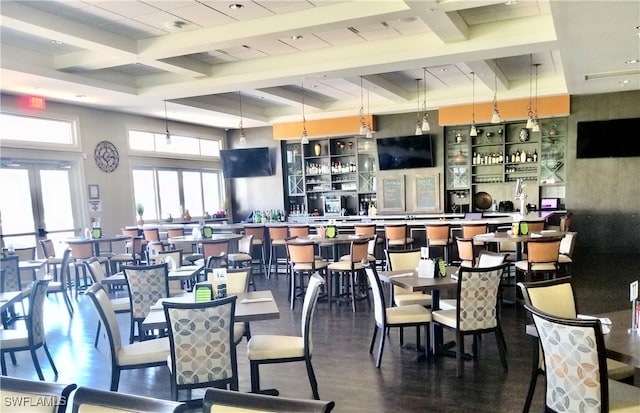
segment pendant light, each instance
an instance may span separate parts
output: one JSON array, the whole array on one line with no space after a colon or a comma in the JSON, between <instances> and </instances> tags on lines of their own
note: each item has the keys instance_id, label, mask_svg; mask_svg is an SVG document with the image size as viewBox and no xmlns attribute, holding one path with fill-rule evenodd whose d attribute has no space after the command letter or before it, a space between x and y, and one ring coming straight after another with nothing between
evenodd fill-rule
<instances>
[{"instance_id":1,"label":"pendant light","mask_svg":"<svg viewBox=\"0 0 640 413\"><path fill-rule=\"evenodd\" d=\"M361 99L360 116L360 120L359 135L366 135L367 133L367 128L366 121L364 115L364 109L363 88L363 83L362 76L360 76L360 89Z\"/></svg>"},{"instance_id":2,"label":"pendant light","mask_svg":"<svg viewBox=\"0 0 640 413\"><path fill-rule=\"evenodd\" d=\"M373 126L371 121L372 117L370 117L370 122L367 124L366 129L366 133L365 137L370 139L373 138L373 134L375 131L373 130ZM370 98L369 89L367 92L367 115L370 116Z\"/></svg>"},{"instance_id":3,"label":"pendant light","mask_svg":"<svg viewBox=\"0 0 640 413\"><path fill-rule=\"evenodd\" d=\"M426 88L427 90L426 81L426 68L423 68L423 89L424 87L423 94L423 115L421 128L422 132L429 132L430 130L430 125L428 121L427 105L426 100Z\"/></svg>"},{"instance_id":4,"label":"pendant light","mask_svg":"<svg viewBox=\"0 0 640 413\"><path fill-rule=\"evenodd\" d=\"M169 131L168 124L167 107L166 100L164 101L165 121L165 143L166 145L170 145L171 143L171 136Z\"/></svg>"},{"instance_id":5,"label":"pendant light","mask_svg":"<svg viewBox=\"0 0 640 413\"><path fill-rule=\"evenodd\" d=\"M472 137L476 137L478 134L477 129L475 123L475 72L471 72L472 76L472 123L469 135Z\"/></svg>"},{"instance_id":6,"label":"pendant light","mask_svg":"<svg viewBox=\"0 0 640 413\"><path fill-rule=\"evenodd\" d=\"M493 111L491 121L491 123L496 124L501 122L501 120L497 104L497 73L498 69L496 60L494 60L494 88L493 107Z\"/></svg>"},{"instance_id":7,"label":"pendant light","mask_svg":"<svg viewBox=\"0 0 640 413\"><path fill-rule=\"evenodd\" d=\"M528 129L532 129L535 123L532 108L532 87L533 69L532 54L530 54L530 73L529 82L530 90L528 106L527 121L526 126L524 126Z\"/></svg>"},{"instance_id":8,"label":"pendant light","mask_svg":"<svg viewBox=\"0 0 640 413\"><path fill-rule=\"evenodd\" d=\"M301 144L304 145L309 143L308 132L307 134L306 126L305 109L304 96L305 98L304 91L304 86L303 82L301 82L302 92L302 114L303 128L301 136Z\"/></svg>"},{"instance_id":9,"label":"pendant light","mask_svg":"<svg viewBox=\"0 0 640 413\"><path fill-rule=\"evenodd\" d=\"M535 69L535 104L534 119L534 123L532 128L532 132L540 132L540 128L538 116L538 68L541 64L536 64L534 65Z\"/></svg>"},{"instance_id":10,"label":"pendant light","mask_svg":"<svg viewBox=\"0 0 640 413\"><path fill-rule=\"evenodd\" d=\"M417 100L417 119L415 131L415 135L422 135L421 119L420 114L420 85L419 87L420 78L416 79Z\"/></svg>"},{"instance_id":11,"label":"pendant light","mask_svg":"<svg viewBox=\"0 0 640 413\"><path fill-rule=\"evenodd\" d=\"M241 145L245 145L247 144L247 140L243 126L243 119L242 100L241 93L242 92L238 91L239 99L240 120L239 127L240 131L240 135L239 144Z\"/></svg>"}]
</instances>

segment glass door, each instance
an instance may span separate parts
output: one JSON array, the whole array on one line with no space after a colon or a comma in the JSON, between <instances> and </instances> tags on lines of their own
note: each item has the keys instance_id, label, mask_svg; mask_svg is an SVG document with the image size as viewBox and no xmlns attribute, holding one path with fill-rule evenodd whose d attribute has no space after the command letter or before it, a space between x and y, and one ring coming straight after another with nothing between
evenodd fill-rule
<instances>
[{"instance_id":1,"label":"glass door","mask_svg":"<svg viewBox=\"0 0 640 413\"><path fill-rule=\"evenodd\" d=\"M71 190L71 178L73 166L69 163L3 162L0 172L0 179L2 191L0 198L0 206L2 246L8 248L37 247L38 255L42 255L38 243L40 239L48 238L53 240L56 249L61 248L61 241L74 236L74 228L80 227L74 222L74 213ZM56 251L59 256L62 251Z\"/></svg>"}]
</instances>

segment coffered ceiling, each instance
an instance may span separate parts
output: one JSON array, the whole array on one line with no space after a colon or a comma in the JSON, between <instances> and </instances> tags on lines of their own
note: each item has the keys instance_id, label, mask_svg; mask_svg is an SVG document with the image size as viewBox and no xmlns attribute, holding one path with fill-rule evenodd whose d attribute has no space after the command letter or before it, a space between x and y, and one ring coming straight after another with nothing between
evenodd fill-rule
<instances>
[{"instance_id":1,"label":"coffered ceiling","mask_svg":"<svg viewBox=\"0 0 640 413\"><path fill-rule=\"evenodd\" d=\"M1 1L1 88L6 93L44 96L46 99L162 118L166 99L169 119L229 129L239 127L239 91L242 96L243 121L245 128L301 120L303 98L307 119L358 115L360 109L375 114L414 112L422 108L425 97L422 79L426 79L426 105L428 109L471 102L472 91L471 72L476 73L475 101L491 101L496 87L498 101L528 97L535 92L535 73L530 63L538 64L537 95L588 94L640 89L640 63L625 63L640 58L640 1L615 1L521 0L506 3L502 0L372 0L350 1L314 0L109 0L28 1Z\"/></svg>"}]
</instances>

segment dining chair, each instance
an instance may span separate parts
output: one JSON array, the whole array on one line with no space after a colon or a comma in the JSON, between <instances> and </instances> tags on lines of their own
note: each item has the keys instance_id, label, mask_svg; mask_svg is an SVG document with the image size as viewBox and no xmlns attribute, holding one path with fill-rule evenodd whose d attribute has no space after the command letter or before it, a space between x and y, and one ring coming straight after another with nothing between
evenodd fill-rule
<instances>
[{"instance_id":1,"label":"dining chair","mask_svg":"<svg viewBox=\"0 0 640 413\"><path fill-rule=\"evenodd\" d=\"M167 323L170 346L170 359L168 363L171 379L171 399L178 402L179 390L187 390L190 401L192 389L223 386L232 390L239 391L236 346L234 340L234 317L237 296L232 296L204 302L188 303L162 302Z\"/></svg>"},{"instance_id":2,"label":"dining chair","mask_svg":"<svg viewBox=\"0 0 640 413\"><path fill-rule=\"evenodd\" d=\"M413 248L414 238L407 236L407 224L386 224L384 227L385 230L386 248L388 250L392 248L395 249L409 249Z\"/></svg>"},{"instance_id":3,"label":"dining chair","mask_svg":"<svg viewBox=\"0 0 640 413\"><path fill-rule=\"evenodd\" d=\"M418 337L420 336L419 328L423 326L425 338L425 346L429 347L430 339L430 333L429 326L432 318L430 310L419 304L412 304L394 307L387 307L385 300L381 282L374 266L368 265L365 270L372 289L372 293L374 300L374 314L375 324L369 350L370 355L373 351L378 330L380 330L381 334L376 361L376 368L380 367L386 335L389 328L396 327L402 328L407 327L416 327ZM421 348L417 338L417 349ZM426 350L427 357L429 357L430 351Z\"/></svg>"},{"instance_id":4,"label":"dining chair","mask_svg":"<svg viewBox=\"0 0 640 413\"><path fill-rule=\"evenodd\" d=\"M167 400L111 391L107 391L81 386L73 392L73 399L70 413L105 412L115 413L119 412L126 413L146 413L150 412L159 413L181 413L189 411L189 406L186 404Z\"/></svg>"},{"instance_id":5,"label":"dining chair","mask_svg":"<svg viewBox=\"0 0 640 413\"><path fill-rule=\"evenodd\" d=\"M61 263L61 258L57 256L53 241L50 239L41 239L39 242L41 247L44 259L46 260L45 265L45 272L53 274L55 280L57 280L57 268Z\"/></svg>"},{"instance_id":6,"label":"dining chair","mask_svg":"<svg viewBox=\"0 0 640 413\"><path fill-rule=\"evenodd\" d=\"M348 258L331 263L327 267L329 280L327 284L329 288L329 300L331 300L332 291L330 289L333 282L332 278L336 275L338 279L336 285L339 290L336 298L339 303L345 299L351 302L352 311L356 312L356 301L366 300L370 307L370 301L368 292L369 288L364 272L365 265L368 264L369 239L353 239L350 244L350 252ZM331 301L329 301L329 307L331 307Z\"/></svg>"},{"instance_id":7,"label":"dining chair","mask_svg":"<svg viewBox=\"0 0 640 413\"><path fill-rule=\"evenodd\" d=\"M19 258L14 255L3 257L0 258L0 293L8 292L21 291L22 289L19 266ZM6 326L8 322L16 319L17 315L15 311L15 305L8 308L7 313L1 315L2 319L2 324ZM22 311L22 316L26 315L24 305L21 301Z\"/></svg>"},{"instance_id":8,"label":"dining chair","mask_svg":"<svg viewBox=\"0 0 640 413\"><path fill-rule=\"evenodd\" d=\"M543 276L548 277L551 275L556 276L558 272L558 267L559 253L561 238L557 237L545 237L541 238L532 238L527 241L527 259L516 262L516 273L523 273L525 282L532 281L534 276L542 274Z\"/></svg>"},{"instance_id":9,"label":"dining chair","mask_svg":"<svg viewBox=\"0 0 640 413\"><path fill-rule=\"evenodd\" d=\"M173 250L167 250L158 252L155 258L155 264L163 263L167 263L169 271L173 270L173 266L174 264L176 269L184 265L192 265L189 261L184 262L183 255L183 249L177 249ZM193 284L193 280L169 280L169 296L175 296L183 294L191 290Z\"/></svg>"},{"instance_id":10,"label":"dining chair","mask_svg":"<svg viewBox=\"0 0 640 413\"><path fill-rule=\"evenodd\" d=\"M453 244L453 241L451 237L450 226L449 224L425 224L426 236L426 247L430 249L435 248L442 248L443 252L443 256L446 263L449 263L449 251ZM429 256L432 256L430 252Z\"/></svg>"},{"instance_id":11,"label":"dining chair","mask_svg":"<svg viewBox=\"0 0 640 413\"><path fill-rule=\"evenodd\" d=\"M74 264L75 272L75 281L73 284L75 292L75 296L77 297L79 292L88 286L88 277L85 270L84 262L94 257L94 245L92 241L75 241L68 244L68 245L71 250L72 263ZM102 265L108 266L108 257L97 257L100 261ZM83 274L82 285L80 278L80 271L81 269Z\"/></svg>"},{"instance_id":12,"label":"dining chair","mask_svg":"<svg viewBox=\"0 0 640 413\"><path fill-rule=\"evenodd\" d=\"M521 282L517 284L521 292L525 304L545 313L556 317L572 319L576 318L578 314L578 305L571 277L556 278L556 279L533 282ZM543 354L538 349L539 345L538 340L534 340L532 367L529 388L523 411L528 413L534 394L538 375L545 374ZM621 381L633 384L635 368L631 366L612 359L607 358L606 362L609 379Z\"/></svg>"},{"instance_id":13,"label":"dining chair","mask_svg":"<svg viewBox=\"0 0 640 413\"><path fill-rule=\"evenodd\" d=\"M460 266L469 267L474 267L476 262L476 253L473 240L472 238L461 238L457 237L456 240L456 244L458 252L458 256L460 261Z\"/></svg>"},{"instance_id":14,"label":"dining chair","mask_svg":"<svg viewBox=\"0 0 640 413\"><path fill-rule=\"evenodd\" d=\"M473 239L475 235L483 234L487 232L487 225L480 223L475 223L473 224L467 224L461 225L462 234L462 238L472 239L474 246L479 247L484 246L484 241L474 240Z\"/></svg>"},{"instance_id":15,"label":"dining chair","mask_svg":"<svg viewBox=\"0 0 640 413\"><path fill-rule=\"evenodd\" d=\"M301 324L302 336L266 335L252 335L247 346L247 354L250 362L251 380L251 391L255 393L260 391L259 366L263 364L284 363L304 360L314 399L319 400L318 386L311 362L312 354L312 323L321 286L326 283L319 274L313 274L310 279L305 296L302 313Z\"/></svg>"},{"instance_id":16,"label":"dining chair","mask_svg":"<svg viewBox=\"0 0 640 413\"><path fill-rule=\"evenodd\" d=\"M243 226L244 234L247 235L253 235L252 246L250 254L253 258L252 263L254 266L256 263L260 273L266 274L265 248L265 244L264 240L265 236L265 225L246 224ZM258 254L255 253L256 249L260 253Z\"/></svg>"},{"instance_id":17,"label":"dining chair","mask_svg":"<svg viewBox=\"0 0 640 413\"><path fill-rule=\"evenodd\" d=\"M121 370L135 369L159 366L166 366L167 360L170 354L170 347L168 337L154 339L123 345L120 333L120 327L107 292L100 283L94 283L85 293L90 299L98 316L105 328L109 345L109 356L111 368L110 391L118 391Z\"/></svg>"},{"instance_id":18,"label":"dining chair","mask_svg":"<svg viewBox=\"0 0 640 413\"><path fill-rule=\"evenodd\" d=\"M36 248L34 245L33 247L29 247L17 248L14 249L14 255L18 256L20 261L24 261L33 260L36 258Z\"/></svg>"},{"instance_id":19,"label":"dining chair","mask_svg":"<svg viewBox=\"0 0 640 413\"><path fill-rule=\"evenodd\" d=\"M130 336L129 343L133 343L134 339L144 340L149 338L146 332L142 330L142 323L148 314L152 306L161 298L165 298L169 297L168 266L165 262L159 264L140 266L121 266L129 289L129 295L131 310ZM136 325L138 330L138 336L135 335L135 329Z\"/></svg>"},{"instance_id":20,"label":"dining chair","mask_svg":"<svg viewBox=\"0 0 640 413\"><path fill-rule=\"evenodd\" d=\"M184 227L169 227L171 228L167 228L167 238L180 237L185 236Z\"/></svg>"},{"instance_id":21,"label":"dining chair","mask_svg":"<svg viewBox=\"0 0 640 413\"><path fill-rule=\"evenodd\" d=\"M456 309L432 311L432 328L439 326L455 331L456 341L456 375L462 377L463 371L464 337L468 335L473 335L472 352L473 357L477 359L478 349L477 342L480 334L495 332L497 345L503 368L507 370L506 350L504 337L501 326L498 297L500 284L504 270L508 264L503 264L498 266L486 268L474 268L460 267L458 273L458 279L456 303Z\"/></svg>"},{"instance_id":22,"label":"dining chair","mask_svg":"<svg viewBox=\"0 0 640 413\"><path fill-rule=\"evenodd\" d=\"M227 258L229 251L229 239L220 239L218 240L208 240L202 243L202 252L205 262L205 266L208 268L226 267L228 265Z\"/></svg>"},{"instance_id":23,"label":"dining chair","mask_svg":"<svg viewBox=\"0 0 640 413\"><path fill-rule=\"evenodd\" d=\"M290 225L288 228L288 237L292 238L295 237L301 238L308 237L310 229L309 230L309 225Z\"/></svg>"},{"instance_id":24,"label":"dining chair","mask_svg":"<svg viewBox=\"0 0 640 413\"><path fill-rule=\"evenodd\" d=\"M29 411L32 413L44 412L55 413L65 413L72 391L78 386L75 384L67 384L52 382L30 380L7 376L3 376L1 380L0 393L0 399L3 400L3 406L6 412L19 411ZM16 400L31 401L31 406L27 407L26 402L21 406L14 404L9 405L10 401Z\"/></svg>"},{"instance_id":25,"label":"dining chair","mask_svg":"<svg viewBox=\"0 0 640 413\"><path fill-rule=\"evenodd\" d=\"M640 405L640 388L609 379L606 358L606 349L600 320L585 320L553 316L525 303L525 308L531 313L541 344L546 374L545 411L566 412L629 412L636 411Z\"/></svg>"},{"instance_id":26,"label":"dining chair","mask_svg":"<svg viewBox=\"0 0 640 413\"><path fill-rule=\"evenodd\" d=\"M384 237L378 234L377 227L375 223L354 223L354 231L355 235L363 235L375 237L375 247L372 252L370 248L370 255L374 256L378 265L380 269L386 268L384 249Z\"/></svg>"},{"instance_id":27,"label":"dining chair","mask_svg":"<svg viewBox=\"0 0 640 413\"><path fill-rule=\"evenodd\" d=\"M134 236L131 240L126 242L130 245L129 246L124 253L114 255L109 258L110 266L112 273L118 272L123 264L134 265L139 265L142 261L146 261L145 250L146 243L143 237L139 236Z\"/></svg>"},{"instance_id":28,"label":"dining chair","mask_svg":"<svg viewBox=\"0 0 640 413\"><path fill-rule=\"evenodd\" d=\"M243 411L257 413L279 412L282 413L289 412L304 413L328 413L332 411L335 406L335 402L331 401L296 399L277 396L249 393L245 393L220 389L208 388L204 393L202 413L235 412L239 412Z\"/></svg>"},{"instance_id":29,"label":"dining chair","mask_svg":"<svg viewBox=\"0 0 640 413\"><path fill-rule=\"evenodd\" d=\"M87 267L86 269L93 283L102 283L106 275L100 262L96 259L90 259L83 264ZM110 298L111 304L115 313L127 313L131 311L131 304L128 295L124 297ZM94 347L97 348L102 324L99 319L94 342Z\"/></svg>"},{"instance_id":30,"label":"dining chair","mask_svg":"<svg viewBox=\"0 0 640 413\"><path fill-rule=\"evenodd\" d=\"M248 268L233 269L227 268L226 271L226 281L223 282L226 286L227 295L238 295L236 294L247 292L252 269ZM251 338L250 326L248 321L246 322L234 322L234 341L236 345L240 343L243 337L246 337L247 341ZM223 283L215 279L215 274L217 269L211 268L205 268L205 278L207 282L212 284L215 292L219 283Z\"/></svg>"},{"instance_id":31,"label":"dining chair","mask_svg":"<svg viewBox=\"0 0 640 413\"><path fill-rule=\"evenodd\" d=\"M233 253L228 253L228 263L229 267L234 268L252 267L253 258L251 254L253 247L253 235L249 234L250 235L245 234L238 242L238 251ZM249 280L249 285L253 287L254 290L256 290L254 282L251 277Z\"/></svg>"},{"instance_id":32,"label":"dining chair","mask_svg":"<svg viewBox=\"0 0 640 413\"><path fill-rule=\"evenodd\" d=\"M571 275L572 270L573 258L573 254L576 242L577 232L567 232L561 240L559 249L558 264L561 271L562 275L566 276Z\"/></svg>"},{"instance_id":33,"label":"dining chair","mask_svg":"<svg viewBox=\"0 0 640 413\"><path fill-rule=\"evenodd\" d=\"M40 380L44 382L44 376L41 369L36 352L39 348L43 348L51 366L55 376L59 375L46 343L44 324L44 306L49 280L35 280L32 285L31 291L29 295L29 307L27 315L25 319L26 329L0 329L0 360L2 375L7 376L7 371L5 357L5 353L9 352L12 353L20 351L30 351L34 365Z\"/></svg>"},{"instance_id":34,"label":"dining chair","mask_svg":"<svg viewBox=\"0 0 640 413\"><path fill-rule=\"evenodd\" d=\"M313 273L318 272L325 277L327 288L327 298L330 308L331 304L331 281L327 272L328 262L320 258L315 255L315 245L313 241L304 242L294 239L286 242L286 246L290 265L289 293L290 307L293 310L295 306L296 297L305 297L305 276L310 278Z\"/></svg>"},{"instance_id":35,"label":"dining chair","mask_svg":"<svg viewBox=\"0 0 640 413\"><path fill-rule=\"evenodd\" d=\"M268 231L270 244L270 248L268 268L267 278L270 278L272 273L272 265L276 266L274 273L277 279L278 273L278 263L284 262L286 267L288 267L286 244L286 239L289 238L289 231L287 226L269 226ZM280 255L279 251L283 252Z\"/></svg>"},{"instance_id":36,"label":"dining chair","mask_svg":"<svg viewBox=\"0 0 640 413\"><path fill-rule=\"evenodd\" d=\"M64 251L60 266L60 271L57 280L53 274L45 274L44 279L49 280L47 291L47 296L50 294L61 294L70 317L72 317L74 313L74 308L70 299L68 292L71 277L70 272L70 267L73 262L71 255L71 249L69 247ZM100 262L98 258L95 259Z\"/></svg>"}]
</instances>

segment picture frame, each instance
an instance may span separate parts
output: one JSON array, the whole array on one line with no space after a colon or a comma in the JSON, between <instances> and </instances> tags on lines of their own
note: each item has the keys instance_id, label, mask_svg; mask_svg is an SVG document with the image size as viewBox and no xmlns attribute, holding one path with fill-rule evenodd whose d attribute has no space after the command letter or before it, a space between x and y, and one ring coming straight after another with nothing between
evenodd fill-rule
<instances>
[{"instance_id":1,"label":"picture frame","mask_svg":"<svg viewBox=\"0 0 640 413\"><path fill-rule=\"evenodd\" d=\"M379 200L378 205L378 212L405 212L405 175L387 175L379 178L378 194L377 199Z\"/></svg>"},{"instance_id":2,"label":"picture frame","mask_svg":"<svg viewBox=\"0 0 640 413\"><path fill-rule=\"evenodd\" d=\"M437 174L418 174L413 177L413 210L417 212L437 212L441 211L440 196L440 174L436 173Z\"/></svg>"},{"instance_id":3,"label":"picture frame","mask_svg":"<svg viewBox=\"0 0 640 413\"><path fill-rule=\"evenodd\" d=\"M89 183L88 188L89 199L99 199L100 197L99 185L91 184L90 185Z\"/></svg>"}]
</instances>

